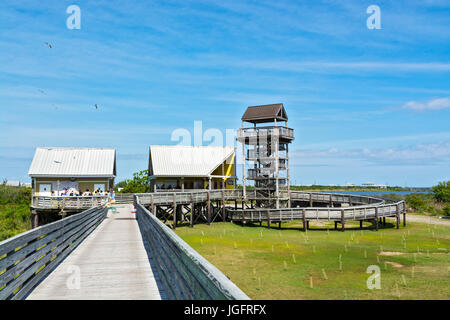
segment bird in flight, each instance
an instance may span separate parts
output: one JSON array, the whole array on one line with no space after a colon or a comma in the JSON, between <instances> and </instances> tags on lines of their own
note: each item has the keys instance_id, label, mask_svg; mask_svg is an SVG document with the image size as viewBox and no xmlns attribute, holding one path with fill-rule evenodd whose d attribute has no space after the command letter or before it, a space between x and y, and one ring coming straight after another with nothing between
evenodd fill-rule
<instances>
[{"instance_id":1,"label":"bird in flight","mask_svg":"<svg viewBox=\"0 0 450 320\"><path fill-rule=\"evenodd\" d=\"M46 42L44 43L50 48L52 48L52 45L50 43Z\"/></svg>"},{"instance_id":2,"label":"bird in flight","mask_svg":"<svg viewBox=\"0 0 450 320\"><path fill-rule=\"evenodd\" d=\"M96 104L95 103L95 108L98 109L98 105Z\"/></svg>"},{"instance_id":3,"label":"bird in flight","mask_svg":"<svg viewBox=\"0 0 450 320\"><path fill-rule=\"evenodd\" d=\"M38 91L45 95L47 94L41 89L38 89Z\"/></svg>"}]
</instances>

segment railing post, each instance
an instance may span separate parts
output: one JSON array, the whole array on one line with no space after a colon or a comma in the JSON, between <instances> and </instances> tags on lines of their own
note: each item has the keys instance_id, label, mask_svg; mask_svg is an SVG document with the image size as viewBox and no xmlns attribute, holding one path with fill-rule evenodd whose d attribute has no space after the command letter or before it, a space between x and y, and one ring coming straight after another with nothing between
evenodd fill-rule
<instances>
[{"instance_id":1,"label":"railing post","mask_svg":"<svg viewBox=\"0 0 450 320\"><path fill-rule=\"evenodd\" d=\"M343 233L345 230L345 210L341 210L341 223L342 229L341 229Z\"/></svg>"},{"instance_id":2,"label":"railing post","mask_svg":"<svg viewBox=\"0 0 450 320\"><path fill-rule=\"evenodd\" d=\"M309 193L309 201L310 207L313 207L312 193Z\"/></svg>"},{"instance_id":3,"label":"railing post","mask_svg":"<svg viewBox=\"0 0 450 320\"><path fill-rule=\"evenodd\" d=\"M153 215L156 216L155 205L154 200L154 196L152 195L154 194L150 195L151 206L151 210Z\"/></svg>"}]
</instances>

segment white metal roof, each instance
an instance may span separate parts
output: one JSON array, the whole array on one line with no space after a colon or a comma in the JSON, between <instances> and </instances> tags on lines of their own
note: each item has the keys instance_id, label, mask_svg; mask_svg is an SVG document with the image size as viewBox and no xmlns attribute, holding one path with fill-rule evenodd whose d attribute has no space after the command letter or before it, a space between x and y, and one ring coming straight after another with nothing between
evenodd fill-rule
<instances>
[{"instance_id":1,"label":"white metal roof","mask_svg":"<svg viewBox=\"0 0 450 320\"><path fill-rule=\"evenodd\" d=\"M115 164L116 160L115 149L82 148L37 148L28 173L32 177L114 177L116 173Z\"/></svg>"},{"instance_id":2,"label":"white metal roof","mask_svg":"<svg viewBox=\"0 0 450 320\"><path fill-rule=\"evenodd\" d=\"M236 152L234 147L202 146L150 146L150 168L152 168L152 176L171 177L207 177L219 166L225 161Z\"/></svg>"}]
</instances>

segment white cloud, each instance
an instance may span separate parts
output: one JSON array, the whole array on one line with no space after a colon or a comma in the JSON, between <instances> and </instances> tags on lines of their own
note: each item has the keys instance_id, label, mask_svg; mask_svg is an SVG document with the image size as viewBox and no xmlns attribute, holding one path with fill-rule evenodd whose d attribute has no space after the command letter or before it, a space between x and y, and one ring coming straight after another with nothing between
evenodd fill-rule
<instances>
[{"instance_id":1,"label":"white cloud","mask_svg":"<svg viewBox=\"0 0 450 320\"><path fill-rule=\"evenodd\" d=\"M293 165L301 165L306 162L315 162L320 159L321 166L328 162L331 165L336 163L336 159L339 162L347 162L351 160L355 160L364 162L368 164L395 166L400 165L419 165L423 166L440 164L445 163L450 163L450 140L433 143L425 143L401 147L379 148L370 148L346 149L335 148L323 149L302 149L294 151L292 154Z\"/></svg>"},{"instance_id":2,"label":"white cloud","mask_svg":"<svg viewBox=\"0 0 450 320\"><path fill-rule=\"evenodd\" d=\"M438 98L423 102L412 101L405 103L402 107L402 109L406 109L416 111L438 110L440 110L450 108L450 97L446 97L448 98Z\"/></svg>"}]
</instances>

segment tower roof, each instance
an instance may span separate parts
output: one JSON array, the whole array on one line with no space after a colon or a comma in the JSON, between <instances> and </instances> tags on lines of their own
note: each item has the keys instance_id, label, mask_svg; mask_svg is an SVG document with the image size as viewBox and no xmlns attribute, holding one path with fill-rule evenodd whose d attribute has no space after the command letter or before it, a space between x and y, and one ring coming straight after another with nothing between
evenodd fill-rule
<instances>
[{"instance_id":1,"label":"tower roof","mask_svg":"<svg viewBox=\"0 0 450 320\"><path fill-rule=\"evenodd\" d=\"M252 123L257 123L274 122L274 120L281 121L287 121L288 119L286 112L282 103L277 104L273 104L256 106L252 106L248 107L241 119L244 121Z\"/></svg>"}]
</instances>

